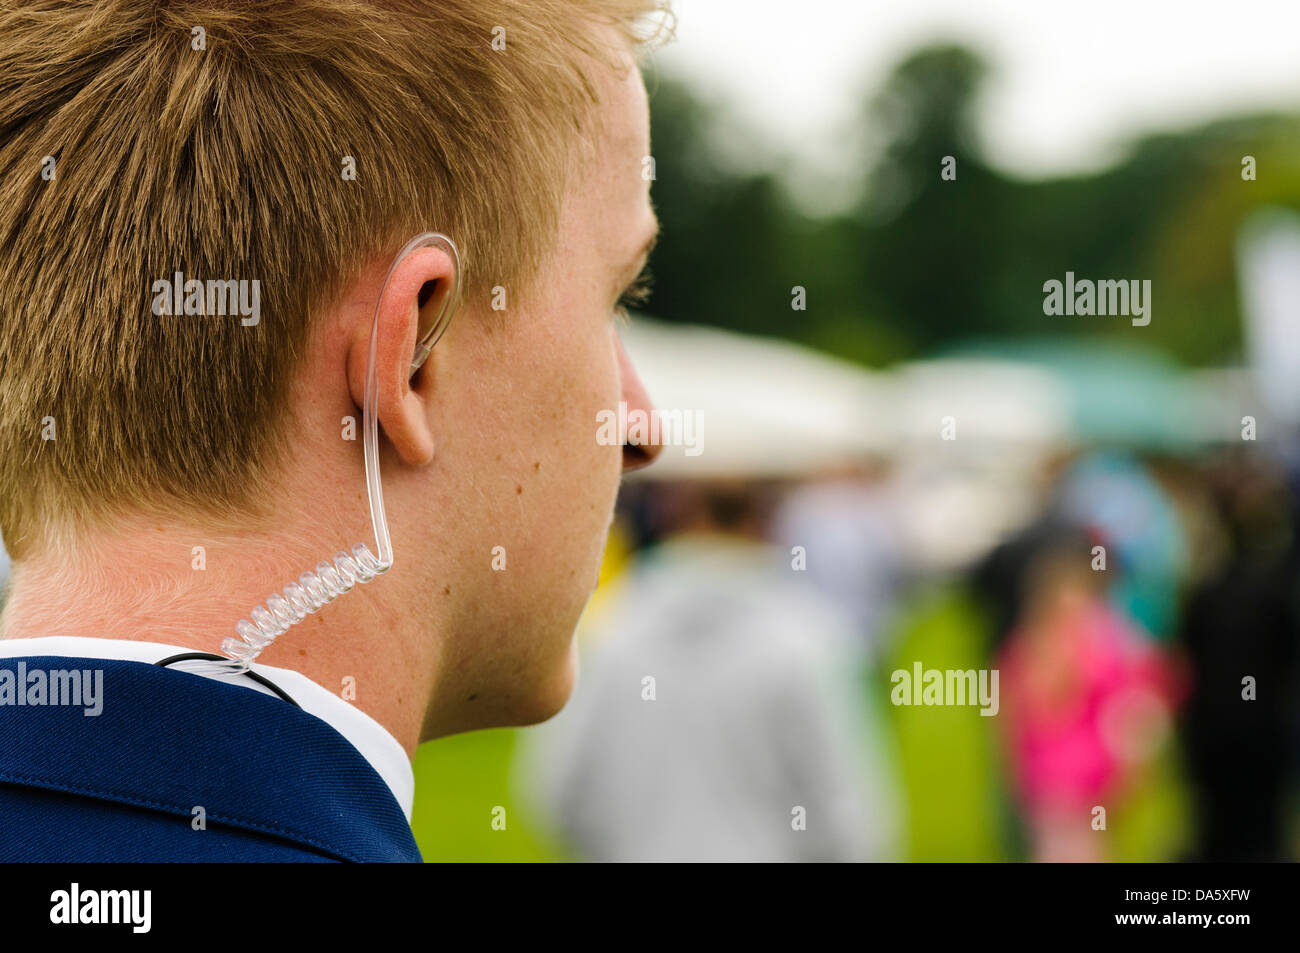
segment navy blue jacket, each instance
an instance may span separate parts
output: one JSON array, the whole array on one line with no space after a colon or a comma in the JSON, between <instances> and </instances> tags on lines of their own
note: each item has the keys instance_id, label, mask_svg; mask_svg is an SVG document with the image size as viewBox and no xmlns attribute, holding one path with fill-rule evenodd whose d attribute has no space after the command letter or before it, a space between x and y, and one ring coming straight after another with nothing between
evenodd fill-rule
<instances>
[{"instance_id":1,"label":"navy blue jacket","mask_svg":"<svg viewBox=\"0 0 1300 953\"><path fill-rule=\"evenodd\" d=\"M329 724L276 697L169 668L132 661L59 657L0 659L0 668L16 673L19 661L31 670L103 670L103 713L87 717L82 707L0 704L0 861L421 861L401 806L369 762ZM206 829L194 830L195 806L204 808Z\"/></svg>"}]
</instances>

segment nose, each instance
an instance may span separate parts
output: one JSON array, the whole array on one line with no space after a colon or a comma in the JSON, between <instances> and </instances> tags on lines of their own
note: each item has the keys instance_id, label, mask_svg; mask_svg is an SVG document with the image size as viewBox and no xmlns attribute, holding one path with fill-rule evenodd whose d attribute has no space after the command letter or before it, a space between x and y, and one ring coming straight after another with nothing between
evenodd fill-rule
<instances>
[{"instance_id":1,"label":"nose","mask_svg":"<svg viewBox=\"0 0 1300 953\"><path fill-rule=\"evenodd\" d=\"M653 412L653 404L637 372L620 339L616 338L616 345L622 390L622 400L626 403L629 416L636 410L642 411L648 419ZM625 441L623 448L623 470L627 472L648 466L657 458L662 450L662 446L657 443L634 444Z\"/></svg>"}]
</instances>

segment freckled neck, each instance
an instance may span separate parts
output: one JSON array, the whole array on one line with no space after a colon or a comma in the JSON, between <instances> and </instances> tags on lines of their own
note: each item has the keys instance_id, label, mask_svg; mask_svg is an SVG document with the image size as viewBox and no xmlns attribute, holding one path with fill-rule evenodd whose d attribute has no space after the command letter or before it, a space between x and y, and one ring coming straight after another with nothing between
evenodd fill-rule
<instances>
[{"instance_id":1,"label":"freckled neck","mask_svg":"<svg viewBox=\"0 0 1300 953\"><path fill-rule=\"evenodd\" d=\"M213 533L153 527L114 534L111 543L101 536L79 539L75 553L37 554L14 564L9 597L0 616L0 638L31 638L55 635L160 642L186 649L219 654L222 638L235 635L235 623L333 551L313 540L214 537ZM342 594L283 633L256 658L259 663L296 670L336 694L351 686L349 701L384 725L413 757L434 684L436 645L401 607L409 595L409 581L396 569Z\"/></svg>"}]
</instances>

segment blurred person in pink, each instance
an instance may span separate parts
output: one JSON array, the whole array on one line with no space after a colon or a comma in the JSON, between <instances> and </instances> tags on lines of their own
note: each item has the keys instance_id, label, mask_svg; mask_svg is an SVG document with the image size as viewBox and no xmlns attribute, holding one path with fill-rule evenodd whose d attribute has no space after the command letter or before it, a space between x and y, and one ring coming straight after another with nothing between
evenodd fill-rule
<instances>
[{"instance_id":1,"label":"blurred person in pink","mask_svg":"<svg viewBox=\"0 0 1300 953\"><path fill-rule=\"evenodd\" d=\"M1107 601L1101 584L1105 572L1091 569L1086 554L1050 550L1029 566L1020 616L997 658L1003 695L1001 703L1015 785L1029 829L1033 859L1041 861L1098 861L1105 858L1099 807L1109 813L1123 796L1126 787L1170 731L1174 683L1165 656Z\"/></svg>"}]
</instances>

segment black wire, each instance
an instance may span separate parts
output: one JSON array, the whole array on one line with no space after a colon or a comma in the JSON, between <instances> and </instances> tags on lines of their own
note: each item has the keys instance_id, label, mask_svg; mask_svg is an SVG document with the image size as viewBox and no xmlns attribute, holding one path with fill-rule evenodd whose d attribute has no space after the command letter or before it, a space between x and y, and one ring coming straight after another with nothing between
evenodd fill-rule
<instances>
[{"instance_id":1,"label":"black wire","mask_svg":"<svg viewBox=\"0 0 1300 953\"><path fill-rule=\"evenodd\" d=\"M201 652L188 652L169 657L156 663L159 667L166 667L175 662L197 659L223 661L230 661L224 657L213 654ZM272 691L282 699L296 707L302 708L297 702L278 686L260 674L247 669L242 673Z\"/></svg>"}]
</instances>

